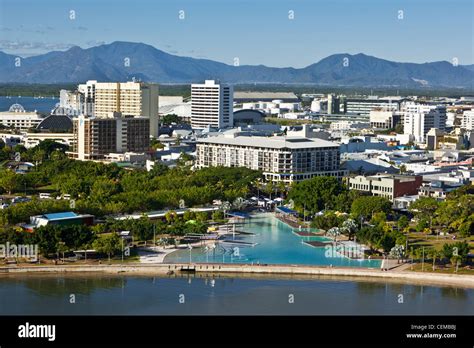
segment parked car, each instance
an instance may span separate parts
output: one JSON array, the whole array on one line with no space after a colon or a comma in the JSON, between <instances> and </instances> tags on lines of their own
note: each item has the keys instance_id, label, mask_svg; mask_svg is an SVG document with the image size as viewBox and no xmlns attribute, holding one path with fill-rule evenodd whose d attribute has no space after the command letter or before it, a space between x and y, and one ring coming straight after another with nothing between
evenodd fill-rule
<instances>
[{"instance_id":1,"label":"parked car","mask_svg":"<svg viewBox=\"0 0 474 348\"><path fill-rule=\"evenodd\" d=\"M51 194L49 193L40 193L39 196L40 199L51 199Z\"/></svg>"}]
</instances>

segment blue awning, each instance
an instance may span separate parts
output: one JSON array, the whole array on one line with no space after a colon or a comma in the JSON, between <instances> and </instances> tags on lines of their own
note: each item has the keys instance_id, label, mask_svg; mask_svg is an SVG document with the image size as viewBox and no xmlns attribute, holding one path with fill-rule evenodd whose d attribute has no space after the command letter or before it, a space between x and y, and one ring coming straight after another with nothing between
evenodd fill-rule
<instances>
[{"instance_id":1,"label":"blue awning","mask_svg":"<svg viewBox=\"0 0 474 348\"><path fill-rule=\"evenodd\" d=\"M234 217L246 219L246 218L250 218L250 215L246 213L240 212L230 212L226 214Z\"/></svg>"},{"instance_id":2,"label":"blue awning","mask_svg":"<svg viewBox=\"0 0 474 348\"><path fill-rule=\"evenodd\" d=\"M298 213L296 211L284 206L280 206L276 207L276 209L283 213L288 214L294 215L298 215Z\"/></svg>"}]
</instances>

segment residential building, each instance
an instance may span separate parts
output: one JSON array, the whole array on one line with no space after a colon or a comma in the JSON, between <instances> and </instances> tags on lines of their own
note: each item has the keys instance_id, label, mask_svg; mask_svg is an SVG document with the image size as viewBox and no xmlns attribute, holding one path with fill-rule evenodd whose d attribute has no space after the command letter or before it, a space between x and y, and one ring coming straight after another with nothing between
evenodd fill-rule
<instances>
[{"instance_id":1,"label":"residential building","mask_svg":"<svg viewBox=\"0 0 474 348\"><path fill-rule=\"evenodd\" d=\"M374 196L384 197L393 202L395 198L407 195L416 195L420 186L422 185L422 176L401 175L383 174L379 174L371 176L363 176L361 175L349 178L348 183L350 189L369 193Z\"/></svg>"},{"instance_id":2,"label":"residential building","mask_svg":"<svg viewBox=\"0 0 474 348\"><path fill-rule=\"evenodd\" d=\"M438 200L442 200L446 199L447 194L461 187L463 185L459 183L449 183L442 181L433 181L428 183L424 183L419 189L419 197L430 197L435 198Z\"/></svg>"},{"instance_id":3,"label":"residential building","mask_svg":"<svg viewBox=\"0 0 474 348\"><path fill-rule=\"evenodd\" d=\"M192 127L202 129L208 127L224 128L233 126L233 89L231 86L223 84L213 80L206 80L204 84L192 84L191 89L191 123Z\"/></svg>"},{"instance_id":4,"label":"residential building","mask_svg":"<svg viewBox=\"0 0 474 348\"><path fill-rule=\"evenodd\" d=\"M471 110L463 112L462 124L462 128L463 128L469 131L474 131L474 109L471 109Z\"/></svg>"},{"instance_id":5,"label":"residential building","mask_svg":"<svg viewBox=\"0 0 474 348\"><path fill-rule=\"evenodd\" d=\"M426 135L430 129L435 128L444 132L446 128L446 106L442 105L428 105L412 103L408 103L403 106L404 120L404 133L413 135L416 142L420 142L424 143L426 140Z\"/></svg>"},{"instance_id":6,"label":"residential building","mask_svg":"<svg viewBox=\"0 0 474 348\"><path fill-rule=\"evenodd\" d=\"M340 169L340 152L338 144L317 138L288 137L280 136L267 137L259 136L243 136L237 133L228 134L198 139L196 152L197 156L196 163L197 168L213 166L238 167L246 167L250 169L262 171L265 178L272 181L282 181L288 183L311 178L315 176L333 176L341 179L347 172Z\"/></svg>"},{"instance_id":7,"label":"residential building","mask_svg":"<svg viewBox=\"0 0 474 348\"><path fill-rule=\"evenodd\" d=\"M93 116L101 118L113 118L114 112L119 112L126 116L136 116L147 117L150 123L150 136L158 137L159 124L158 101L159 96L157 84L153 84L133 81L125 82L105 82L89 81L85 84L79 85L78 90L84 94L84 101L86 104L84 108L84 113L89 116Z\"/></svg>"},{"instance_id":8,"label":"residential building","mask_svg":"<svg viewBox=\"0 0 474 348\"><path fill-rule=\"evenodd\" d=\"M74 120L73 127L74 138L72 146L72 152L69 153L70 157L82 160L89 160L104 159L109 153L142 152L148 151L150 142L149 133L150 122L148 118L144 117L122 117L120 113L116 113L114 118L104 118L80 116Z\"/></svg>"}]
</instances>

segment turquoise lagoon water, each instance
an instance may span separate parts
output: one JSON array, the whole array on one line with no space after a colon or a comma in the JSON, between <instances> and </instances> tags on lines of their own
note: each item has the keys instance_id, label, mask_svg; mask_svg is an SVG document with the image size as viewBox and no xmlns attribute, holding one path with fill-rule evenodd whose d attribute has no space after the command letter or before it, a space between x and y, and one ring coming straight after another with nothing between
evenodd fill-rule
<instances>
[{"instance_id":1,"label":"turquoise lagoon water","mask_svg":"<svg viewBox=\"0 0 474 348\"><path fill-rule=\"evenodd\" d=\"M355 260L339 256L328 258L325 247L313 247L302 243L302 240L327 241L326 237L301 237L293 233L293 228L275 218L272 214L260 214L254 216L243 225L236 229L254 233L254 236L235 235L235 240L258 244L252 247L244 246L219 244L215 250L207 253L204 248L193 248L191 252L191 262L208 262L277 264L325 265L363 267L380 267L380 260ZM190 253L188 249L176 251L166 256L165 262L190 262ZM239 247L236 254L234 247ZM232 239L231 235L228 239Z\"/></svg>"}]
</instances>

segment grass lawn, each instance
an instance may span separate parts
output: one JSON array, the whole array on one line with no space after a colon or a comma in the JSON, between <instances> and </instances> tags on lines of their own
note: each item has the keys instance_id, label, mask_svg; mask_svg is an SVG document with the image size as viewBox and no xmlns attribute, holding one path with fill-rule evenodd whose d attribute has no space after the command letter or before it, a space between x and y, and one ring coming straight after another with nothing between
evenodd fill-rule
<instances>
[{"instance_id":1,"label":"grass lawn","mask_svg":"<svg viewBox=\"0 0 474 348\"><path fill-rule=\"evenodd\" d=\"M433 271L432 267L432 263L428 261L429 262L425 262L424 266L424 270L422 272L422 265L423 264L419 263L413 265L413 270L411 267L406 270L411 270L417 272L436 273L445 274L459 274L474 275L474 268L468 269L467 266L460 266L457 273L455 272L455 268L450 264L443 267L442 268L439 264L435 266L435 270Z\"/></svg>"}]
</instances>

